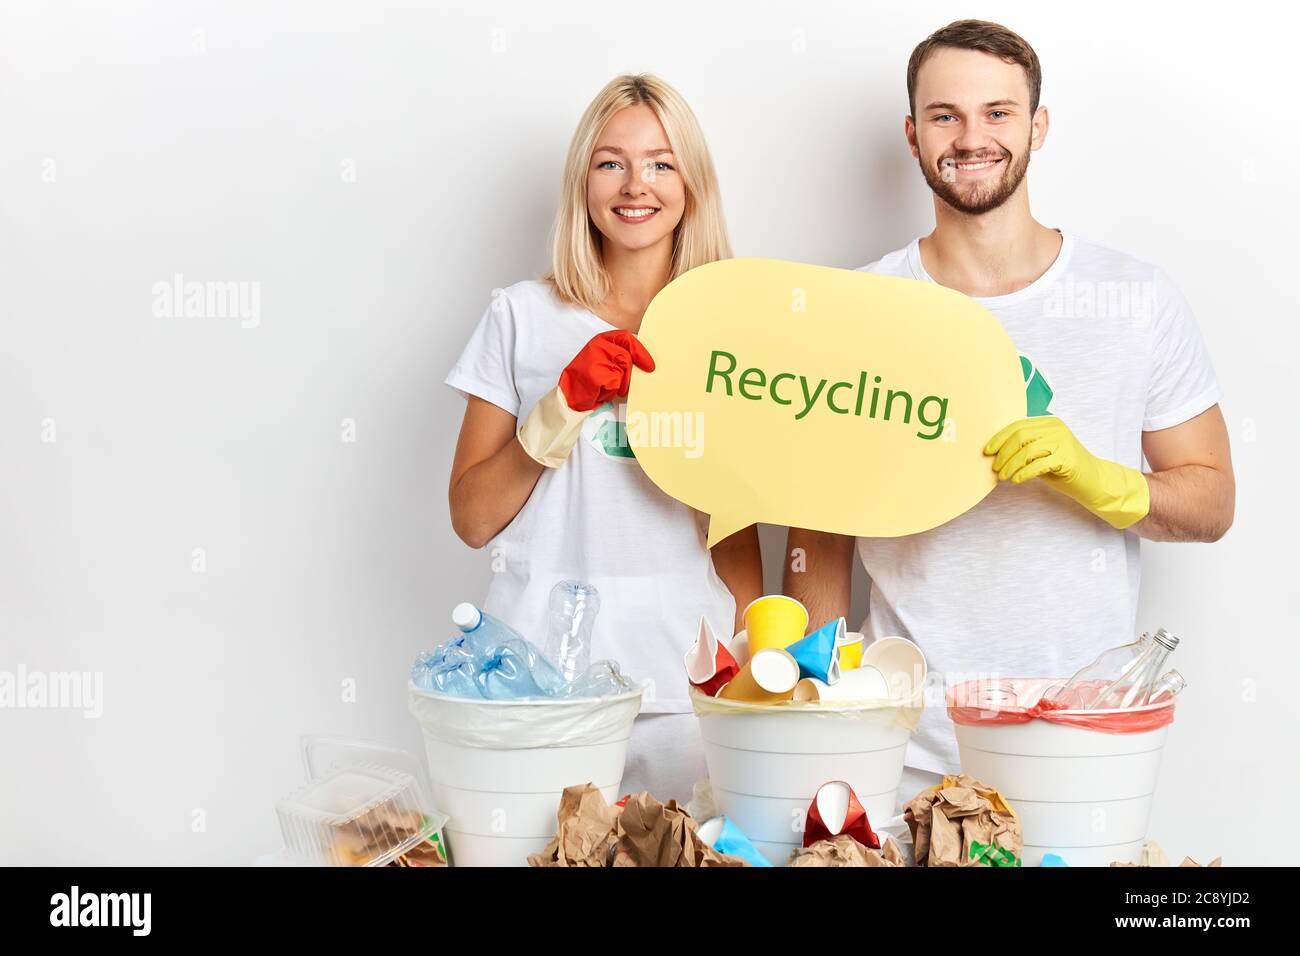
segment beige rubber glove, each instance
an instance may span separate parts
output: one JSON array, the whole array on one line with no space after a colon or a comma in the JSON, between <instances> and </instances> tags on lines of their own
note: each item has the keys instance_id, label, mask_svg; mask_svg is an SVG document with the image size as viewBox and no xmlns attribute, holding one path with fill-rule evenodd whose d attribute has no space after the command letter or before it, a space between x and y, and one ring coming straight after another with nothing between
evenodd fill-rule
<instances>
[{"instance_id":1,"label":"beige rubber glove","mask_svg":"<svg viewBox=\"0 0 1300 956\"><path fill-rule=\"evenodd\" d=\"M561 387L557 386L539 401L519 428L517 434L520 443L531 458L548 468L557 468L564 463L578 440L583 425L590 412L573 410L568 405Z\"/></svg>"},{"instance_id":2,"label":"beige rubber glove","mask_svg":"<svg viewBox=\"0 0 1300 956\"><path fill-rule=\"evenodd\" d=\"M557 387L540 400L516 432L520 443L529 456L546 467L555 468L563 464L578 441L583 423L591 411L608 401L627 395L633 367L653 372L654 363L647 350L629 330L614 330L593 336L562 372Z\"/></svg>"}]
</instances>

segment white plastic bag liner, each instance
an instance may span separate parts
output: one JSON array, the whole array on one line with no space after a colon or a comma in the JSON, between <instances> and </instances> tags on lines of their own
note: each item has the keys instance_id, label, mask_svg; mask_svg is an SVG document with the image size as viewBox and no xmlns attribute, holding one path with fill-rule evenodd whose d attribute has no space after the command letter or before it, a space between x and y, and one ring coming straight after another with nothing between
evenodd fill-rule
<instances>
[{"instance_id":1,"label":"white plastic bag liner","mask_svg":"<svg viewBox=\"0 0 1300 956\"><path fill-rule=\"evenodd\" d=\"M1140 862L1163 749L1171 724L1133 733L1104 732L1059 721L1075 712L1058 711L1055 720L1035 719L1019 723L999 723L994 708L987 723L954 723L962 770L999 791L1019 815L1024 839L1022 862L1026 867L1040 865L1044 853L1055 853L1071 866L1106 866L1113 862ZM1053 679L1021 680L1026 701L1054 683ZM1139 718L1142 711L1172 709L1173 701L1132 711ZM1106 712L1084 711L1081 716L1105 718Z\"/></svg>"},{"instance_id":2,"label":"white plastic bag liner","mask_svg":"<svg viewBox=\"0 0 1300 956\"><path fill-rule=\"evenodd\" d=\"M529 853L541 852L557 830L556 813L562 791L569 786L590 782L600 789L608 803L617 801L632 725L640 709L643 685L623 694L603 697L490 701L447 696L410 685L409 706L423 733L436 806L450 817L444 829L453 866L523 866Z\"/></svg>"},{"instance_id":3,"label":"white plastic bag liner","mask_svg":"<svg viewBox=\"0 0 1300 956\"><path fill-rule=\"evenodd\" d=\"M923 699L920 691L908 700L754 703L708 697L692 689L691 697L699 722L714 799L719 807L772 863L784 866L792 850L802 845L804 820L818 787L831 780L844 780L853 788L872 823L894 817L896 791L901 781L907 742L920 719Z\"/></svg>"}]
</instances>

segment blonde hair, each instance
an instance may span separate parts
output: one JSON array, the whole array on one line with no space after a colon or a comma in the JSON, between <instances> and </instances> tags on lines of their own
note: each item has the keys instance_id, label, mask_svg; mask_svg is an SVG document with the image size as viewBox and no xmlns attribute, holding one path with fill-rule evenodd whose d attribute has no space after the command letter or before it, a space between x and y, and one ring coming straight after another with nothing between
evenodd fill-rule
<instances>
[{"instance_id":1,"label":"blonde hair","mask_svg":"<svg viewBox=\"0 0 1300 956\"><path fill-rule=\"evenodd\" d=\"M723 214L715 169L697 118L679 93L657 76L645 73L618 75L605 86L586 109L571 140L565 164L561 199L555 222L551 271L543 276L562 300L595 310L609 294L611 283L601 257L601 235L589 216L586 193L588 170L598 137L612 116L623 109L641 104L649 106L663 126L685 187L685 207L682 219L674 231L670 280L697 266L732 256Z\"/></svg>"}]
</instances>

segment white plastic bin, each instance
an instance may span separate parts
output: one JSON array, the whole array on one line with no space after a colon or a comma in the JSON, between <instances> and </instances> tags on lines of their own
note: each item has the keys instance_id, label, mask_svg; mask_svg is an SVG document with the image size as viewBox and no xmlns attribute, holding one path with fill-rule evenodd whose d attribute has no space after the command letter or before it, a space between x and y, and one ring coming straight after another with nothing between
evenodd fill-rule
<instances>
[{"instance_id":1,"label":"white plastic bin","mask_svg":"<svg viewBox=\"0 0 1300 956\"><path fill-rule=\"evenodd\" d=\"M611 802L617 801L632 725L640 709L643 687L609 697L489 701L454 697L409 686L409 706L423 732L435 805L449 817L445 831L452 866L526 866L528 854L542 851L556 833L559 798L565 787L590 782Z\"/></svg>"},{"instance_id":2,"label":"white plastic bin","mask_svg":"<svg viewBox=\"0 0 1300 956\"><path fill-rule=\"evenodd\" d=\"M1024 842L1022 861L1024 866L1039 866L1045 853L1056 853L1071 866L1105 866L1113 862L1139 862L1169 725L1134 733L1109 733L1045 719L1034 719L1021 723L955 724L962 770L999 791L1021 818ZM1172 718L1173 701L1140 709L1149 713L1167 707Z\"/></svg>"},{"instance_id":3,"label":"white plastic bin","mask_svg":"<svg viewBox=\"0 0 1300 956\"><path fill-rule=\"evenodd\" d=\"M896 792L901 780L907 742L921 714L921 694L908 701L826 702L785 702L765 705L707 697L693 690L692 698L698 718L714 799L718 806L773 864L785 865L793 849L801 846L805 815L820 785L833 780L844 780L854 789L873 827L894 816Z\"/></svg>"}]
</instances>

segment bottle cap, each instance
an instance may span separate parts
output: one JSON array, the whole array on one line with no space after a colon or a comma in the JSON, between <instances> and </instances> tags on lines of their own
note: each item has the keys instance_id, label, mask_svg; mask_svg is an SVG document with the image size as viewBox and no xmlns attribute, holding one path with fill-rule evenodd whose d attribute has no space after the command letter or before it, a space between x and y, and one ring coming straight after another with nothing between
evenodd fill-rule
<instances>
[{"instance_id":1,"label":"bottle cap","mask_svg":"<svg viewBox=\"0 0 1300 956\"><path fill-rule=\"evenodd\" d=\"M1160 643L1168 649L1172 651L1179 645L1180 639L1163 627L1157 630L1154 636L1154 640Z\"/></svg>"},{"instance_id":2,"label":"bottle cap","mask_svg":"<svg viewBox=\"0 0 1300 956\"><path fill-rule=\"evenodd\" d=\"M452 616L453 624L461 630L467 632L473 631L480 625L482 618L481 612L472 603L464 602L459 604L453 609Z\"/></svg>"}]
</instances>

